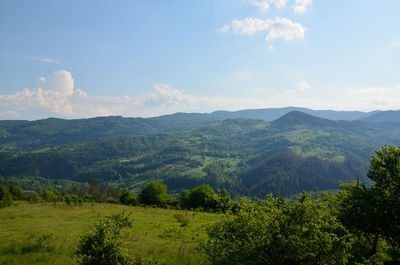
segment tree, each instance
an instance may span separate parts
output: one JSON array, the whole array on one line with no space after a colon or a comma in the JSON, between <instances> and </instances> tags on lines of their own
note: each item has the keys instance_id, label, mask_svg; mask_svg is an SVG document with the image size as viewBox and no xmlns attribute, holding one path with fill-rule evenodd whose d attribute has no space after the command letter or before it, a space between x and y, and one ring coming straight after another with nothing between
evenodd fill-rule
<instances>
[{"instance_id":1,"label":"tree","mask_svg":"<svg viewBox=\"0 0 400 265\"><path fill-rule=\"evenodd\" d=\"M243 264L249 265L255 264L346 264L349 257L348 252L349 246L348 237L343 226L331 214L327 205L323 203L312 201L306 193L296 203L292 204L284 202L271 196L257 204L250 201L243 201L241 210L235 215L227 214L225 219L210 227L207 232L209 239L200 246L210 258L212 264L224 265Z\"/></svg>"},{"instance_id":2,"label":"tree","mask_svg":"<svg viewBox=\"0 0 400 265\"><path fill-rule=\"evenodd\" d=\"M12 183L9 187L9 191L12 195L15 200L26 200L27 198L25 193L20 189L13 184Z\"/></svg>"},{"instance_id":3,"label":"tree","mask_svg":"<svg viewBox=\"0 0 400 265\"><path fill-rule=\"evenodd\" d=\"M155 205L162 206L166 205L169 199L169 195L167 193L167 186L161 182L157 182L153 181L153 182L148 183L139 195L139 201L142 203L150 205Z\"/></svg>"},{"instance_id":4,"label":"tree","mask_svg":"<svg viewBox=\"0 0 400 265\"><path fill-rule=\"evenodd\" d=\"M13 204L13 199L12 195L8 190L3 184L0 184L0 208L2 208L10 206Z\"/></svg>"},{"instance_id":5,"label":"tree","mask_svg":"<svg viewBox=\"0 0 400 265\"><path fill-rule=\"evenodd\" d=\"M183 208L190 208L190 191L185 189L184 189L180 192L178 199L179 205Z\"/></svg>"},{"instance_id":6,"label":"tree","mask_svg":"<svg viewBox=\"0 0 400 265\"><path fill-rule=\"evenodd\" d=\"M373 156L370 162L369 170L367 176L375 182L370 189L376 196L374 196L375 200L374 202L379 210L379 214L383 217L380 221L380 231L385 238L393 247L400 248L400 146L397 150L395 146L384 145L382 149L376 152L376 156Z\"/></svg>"},{"instance_id":7,"label":"tree","mask_svg":"<svg viewBox=\"0 0 400 265\"><path fill-rule=\"evenodd\" d=\"M206 184L204 184L194 188L190 191L189 198L189 207L192 208L196 208L201 207L207 210L214 209L217 207L217 203L218 199L216 194L215 192L210 185Z\"/></svg>"},{"instance_id":8,"label":"tree","mask_svg":"<svg viewBox=\"0 0 400 265\"><path fill-rule=\"evenodd\" d=\"M91 196L92 198L97 199L99 198L99 184L97 180L90 178L88 182L89 183L89 187L88 192Z\"/></svg>"},{"instance_id":9,"label":"tree","mask_svg":"<svg viewBox=\"0 0 400 265\"><path fill-rule=\"evenodd\" d=\"M137 203L137 201L135 195L128 190L127 189L123 189L121 190L121 194L119 198L119 199L122 204L131 205L136 205Z\"/></svg>"},{"instance_id":10,"label":"tree","mask_svg":"<svg viewBox=\"0 0 400 265\"><path fill-rule=\"evenodd\" d=\"M78 263L82 265L120 265L131 264L130 260L124 252L121 240L121 229L132 225L128 215L122 214L112 215L90 226L90 231L87 233L81 236L76 253L78 259Z\"/></svg>"},{"instance_id":11,"label":"tree","mask_svg":"<svg viewBox=\"0 0 400 265\"><path fill-rule=\"evenodd\" d=\"M369 169L367 175L375 183L368 187L358 181L355 183L341 185L342 192L337 195L336 202L338 207L337 214L338 218L345 226L362 240L366 241L368 246L364 249L370 257L376 254L378 250L379 243L383 238L392 248L392 259L399 261L400 245L400 148L398 149L394 146L384 145L381 150L375 151L376 155L371 158Z\"/></svg>"}]
</instances>

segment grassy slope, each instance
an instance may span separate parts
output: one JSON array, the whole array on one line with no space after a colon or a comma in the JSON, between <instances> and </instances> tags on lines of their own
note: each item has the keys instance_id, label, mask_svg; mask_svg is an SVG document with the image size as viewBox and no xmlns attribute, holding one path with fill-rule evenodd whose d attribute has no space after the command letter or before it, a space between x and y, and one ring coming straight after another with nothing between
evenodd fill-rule
<instances>
[{"instance_id":1,"label":"grassy slope","mask_svg":"<svg viewBox=\"0 0 400 265\"><path fill-rule=\"evenodd\" d=\"M40 204L30 204L18 201L17 206L0 209L0 259L0 264L74 264L73 254L76 249L80 234L87 230L90 224L108 215L122 212L131 213L132 227L124 230L123 238L130 257L149 257L163 264L207 264L205 258L197 251L198 241L205 237L205 229L207 225L218 220L220 215L215 214L154 208L132 207L110 204L86 204L82 206L67 206L61 203L56 206ZM35 250L34 246L40 236L51 234L51 239L43 244L49 246L51 250ZM173 215L181 214L190 220L188 226L182 227Z\"/></svg>"}]
</instances>

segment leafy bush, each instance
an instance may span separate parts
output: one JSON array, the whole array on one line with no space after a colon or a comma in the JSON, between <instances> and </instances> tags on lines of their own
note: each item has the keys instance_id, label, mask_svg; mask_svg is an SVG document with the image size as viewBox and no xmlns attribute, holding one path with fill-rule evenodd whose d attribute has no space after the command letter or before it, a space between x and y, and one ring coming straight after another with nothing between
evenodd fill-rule
<instances>
[{"instance_id":1,"label":"leafy bush","mask_svg":"<svg viewBox=\"0 0 400 265\"><path fill-rule=\"evenodd\" d=\"M121 240L120 241L121 233L121 229L132 225L128 215L122 214L112 215L90 226L90 231L87 233L81 236L76 253L78 259L78 263L84 265L105 265L130 264L130 260L124 252Z\"/></svg>"},{"instance_id":2,"label":"leafy bush","mask_svg":"<svg viewBox=\"0 0 400 265\"><path fill-rule=\"evenodd\" d=\"M255 264L345 264L348 258L349 238L341 224L332 216L325 204L314 202L305 194L296 204L285 203L278 199L270 197L259 203L247 202L236 215L228 214L224 220L212 226L208 230L209 239L201 244L202 248L209 257L212 263L220 265L244 264L248 265Z\"/></svg>"}]
</instances>

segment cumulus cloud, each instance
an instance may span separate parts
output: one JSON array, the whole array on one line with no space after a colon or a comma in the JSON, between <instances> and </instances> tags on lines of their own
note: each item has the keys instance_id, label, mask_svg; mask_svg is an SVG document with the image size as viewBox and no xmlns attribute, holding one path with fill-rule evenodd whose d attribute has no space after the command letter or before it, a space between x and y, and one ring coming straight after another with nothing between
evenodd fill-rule
<instances>
[{"instance_id":1,"label":"cumulus cloud","mask_svg":"<svg viewBox=\"0 0 400 265\"><path fill-rule=\"evenodd\" d=\"M296 0L294 7L293 5L292 7L295 13L297 13L301 14L306 12L307 11L307 7L312 3L312 0Z\"/></svg>"},{"instance_id":2,"label":"cumulus cloud","mask_svg":"<svg viewBox=\"0 0 400 265\"><path fill-rule=\"evenodd\" d=\"M35 60L48 63L52 63L61 64L61 62L57 60L49 58L36 57L32 56L24 56L25 59L34 60Z\"/></svg>"},{"instance_id":3,"label":"cumulus cloud","mask_svg":"<svg viewBox=\"0 0 400 265\"><path fill-rule=\"evenodd\" d=\"M301 24L294 22L286 18L277 18L274 20L270 20L269 23L269 28L268 26L269 32L267 36L266 35L266 40L273 40L278 38L282 38L285 40L303 39L305 34L306 28L301 25Z\"/></svg>"},{"instance_id":4,"label":"cumulus cloud","mask_svg":"<svg viewBox=\"0 0 400 265\"><path fill-rule=\"evenodd\" d=\"M38 81L39 87L32 89L25 89L14 94L8 95L0 95L0 109L5 114L11 111L13 113L24 113L28 114L32 111L67 115L72 114L72 107L69 101L69 97L73 96L74 82L70 73L61 69L60 71L56 71L50 76L46 78L41 76Z\"/></svg>"},{"instance_id":5,"label":"cumulus cloud","mask_svg":"<svg viewBox=\"0 0 400 265\"><path fill-rule=\"evenodd\" d=\"M251 5L257 7L259 12L267 12L270 8L271 5L273 5L278 8L281 8L285 6L288 0L248 0L243 2L247 2Z\"/></svg>"},{"instance_id":6,"label":"cumulus cloud","mask_svg":"<svg viewBox=\"0 0 400 265\"><path fill-rule=\"evenodd\" d=\"M235 18L232 22L232 28L235 34L246 35L252 36L255 33L262 31L266 31L268 28L268 22L270 19L265 20L256 18L247 18L240 20L239 20Z\"/></svg>"},{"instance_id":7,"label":"cumulus cloud","mask_svg":"<svg viewBox=\"0 0 400 265\"><path fill-rule=\"evenodd\" d=\"M135 97L123 96L100 96L90 95L86 92L78 88L74 88L74 81L70 72L63 70L59 70L46 77L39 77L36 88L28 89L24 89L13 94L3 95L0 94L0 119L36 119L50 117L77 118L86 117L115 115L148 117L184 111L189 112L198 112L211 111L219 109L231 110L249 107L261 107L265 102L259 99L253 99L195 96L174 88L166 84L156 84L153 86L154 92L144 95Z\"/></svg>"},{"instance_id":8,"label":"cumulus cloud","mask_svg":"<svg viewBox=\"0 0 400 265\"><path fill-rule=\"evenodd\" d=\"M232 29L234 33L242 35L247 35L251 36L258 32L268 31L268 33L265 38L268 41L272 41L280 38L288 41L296 39L303 39L305 35L306 29L299 23L291 21L290 19L278 17L274 19L266 19L266 20L255 18L246 18L241 20L233 19L232 24Z\"/></svg>"}]
</instances>

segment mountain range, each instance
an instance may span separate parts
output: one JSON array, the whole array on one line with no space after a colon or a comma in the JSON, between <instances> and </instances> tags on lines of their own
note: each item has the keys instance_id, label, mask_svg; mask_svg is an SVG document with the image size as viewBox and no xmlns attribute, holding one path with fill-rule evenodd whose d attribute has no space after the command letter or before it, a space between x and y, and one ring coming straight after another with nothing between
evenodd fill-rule
<instances>
[{"instance_id":1,"label":"mountain range","mask_svg":"<svg viewBox=\"0 0 400 265\"><path fill-rule=\"evenodd\" d=\"M206 182L216 188L225 188L234 196L241 195L263 197L269 193L280 196L290 196L304 190L318 191L338 188L339 179L346 182L354 180L358 174L361 180L368 182L365 176L369 160L374 151L384 144L400 145L400 111L348 112L287 107L279 109L244 110L235 112L219 111L208 114L179 113L151 118L100 117L87 119L69 120L51 118L37 121L0 121L0 173L2 182L10 181L22 185L27 179L68 180L78 183L93 178L105 184L111 184L139 191L149 180L163 180L173 194Z\"/></svg>"}]
</instances>

